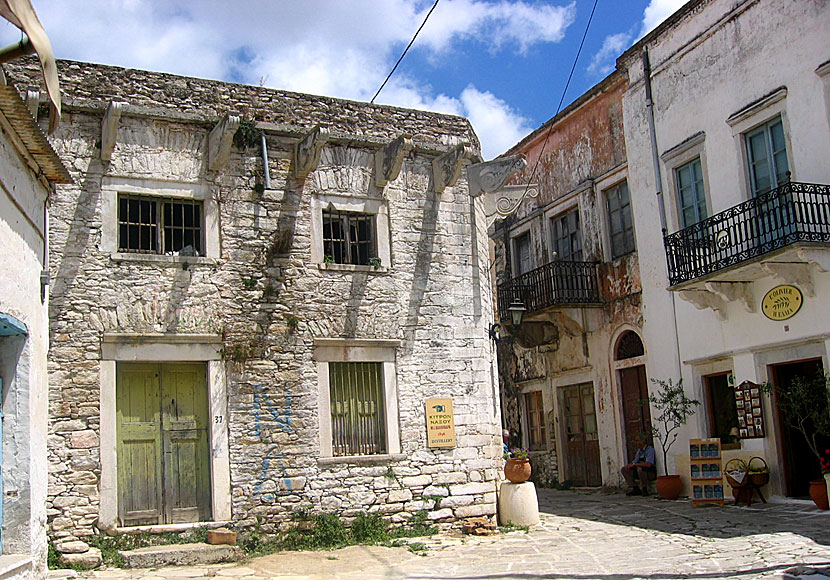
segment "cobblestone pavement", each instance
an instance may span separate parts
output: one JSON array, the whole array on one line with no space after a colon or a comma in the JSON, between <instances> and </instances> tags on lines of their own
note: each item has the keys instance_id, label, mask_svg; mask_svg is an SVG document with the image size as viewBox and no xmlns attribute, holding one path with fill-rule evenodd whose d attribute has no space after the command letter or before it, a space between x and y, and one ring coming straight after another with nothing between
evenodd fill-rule
<instances>
[{"instance_id":1,"label":"cobblestone pavement","mask_svg":"<svg viewBox=\"0 0 830 580\"><path fill-rule=\"evenodd\" d=\"M492 580L571 579L586 580L687 579L694 580L788 578L822 579L830 574L830 512L819 512L811 502L755 504L751 507L692 508L689 501L664 501L650 497L629 498L619 494L538 490L542 521L528 532L516 531L489 537L459 537L445 534L426 540L430 548L423 557L403 549L359 546L331 552L284 553L253 559L242 564L144 570L100 570L83 574L87 578L102 580L177 580L185 578L304 580L395 580L414 579Z\"/></svg>"}]
</instances>

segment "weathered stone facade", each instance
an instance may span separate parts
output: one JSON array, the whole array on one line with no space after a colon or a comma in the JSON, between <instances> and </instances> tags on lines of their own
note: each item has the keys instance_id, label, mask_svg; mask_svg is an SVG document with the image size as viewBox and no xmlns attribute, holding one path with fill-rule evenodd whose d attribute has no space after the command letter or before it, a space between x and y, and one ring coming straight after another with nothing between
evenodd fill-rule
<instances>
[{"instance_id":1,"label":"weathered stone facade","mask_svg":"<svg viewBox=\"0 0 830 580\"><path fill-rule=\"evenodd\" d=\"M115 373L123 361L205 361L210 392L212 520L229 519L242 527L261 521L266 531L279 526L299 507L349 514L375 510L401 522L422 509L434 520L494 514L500 455L498 394L491 377L492 346L485 331L492 312L486 227L482 207L469 196L465 174L437 194L432 161L460 143L479 144L468 122L463 118L105 66L60 62L67 115L54 144L77 184L59 189L52 206L51 266L54 283L51 306L49 488L51 534L59 550L73 550L101 528L118 527L114 413ZM354 458L327 457L321 435L324 365L333 360L379 360L366 353L380 353L394 377L386 379L389 429L387 454ZM195 196L205 204L205 249L200 257L115 252L114 197L125 190L140 195ZM381 263L370 266L333 265L320 252L319 210L335 206L372 212L378 228ZM458 446L447 450L427 449L424 402L427 397L453 397ZM212 155L213 129L227 114L257 121L256 139L249 148L231 147L226 161ZM375 156L402 134L411 137L398 175L379 187ZM319 164L294 149L318 124ZM101 126L110 102L124 102L115 109L114 144ZM12 74L35 83L32 70L16 67ZM268 171L264 172L259 132L267 141ZM298 160L311 160L306 177Z\"/></svg>"},{"instance_id":2,"label":"weathered stone facade","mask_svg":"<svg viewBox=\"0 0 830 580\"><path fill-rule=\"evenodd\" d=\"M516 238L529 238L531 268L540 268L564 257L556 255L554 220L577 211L583 263L595 263L591 276L597 280L598 302L588 306L565 296L545 308L527 312L521 328L506 327L499 350L499 367L503 412L506 424L523 446L531 445L525 395L541 392L546 440L532 449L533 479L543 485L571 480L580 485L619 484L619 467L627 462L621 391L614 354L619 337L626 331L641 331L639 263L636 251L614 258L611 253L605 195L610 188L625 182L628 170L623 128L622 97L626 87L622 76L614 72L506 153L526 155L529 167L515 178L518 183L537 182L538 196L523 202L514 215L498 223L492 234L497 285L518 279ZM593 408L582 413L595 417L591 437L596 448L586 457L574 455L564 393L578 385L591 385ZM559 291L541 271L528 282L518 282L521 287L554 294ZM576 474L576 468L592 461L592 475Z\"/></svg>"}]
</instances>

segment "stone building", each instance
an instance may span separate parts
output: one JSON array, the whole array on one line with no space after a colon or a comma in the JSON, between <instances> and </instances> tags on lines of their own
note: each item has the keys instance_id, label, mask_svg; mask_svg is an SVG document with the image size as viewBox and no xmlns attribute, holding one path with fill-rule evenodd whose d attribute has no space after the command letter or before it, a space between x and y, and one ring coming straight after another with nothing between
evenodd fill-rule
<instances>
[{"instance_id":1,"label":"stone building","mask_svg":"<svg viewBox=\"0 0 830 580\"><path fill-rule=\"evenodd\" d=\"M633 208L643 290L644 333L650 377L682 379L688 394L703 402L669 456L669 466L686 480L686 492L691 494L688 437L719 437L724 447L723 458L760 456L771 468L771 481L764 493L786 496L806 496L807 480L819 477L818 464L802 437L780 413L774 399L747 385L771 382L777 390L797 376L830 371L830 164L830 6L824 1L749 0L697 0L688 4L618 58L617 67L629 78L623 106ZM771 301L782 305L787 300L801 308L772 309ZM653 113L654 135L648 130Z\"/></svg>"},{"instance_id":2,"label":"stone building","mask_svg":"<svg viewBox=\"0 0 830 580\"><path fill-rule=\"evenodd\" d=\"M50 263L54 285L51 298L49 493L47 502L51 536L61 552L87 552L89 536L132 526L224 522L273 530L300 508L348 515L376 511L400 523L423 509L432 521L493 514L501 455L498 393L491 371L493 355L486 327L492 316L488 245L483 204L470 196L464 167L478 157L478 139L464 118L219 82L74 62L59 62L66 118L54 142L75 182L59 188L53 200ZM446 448L428 448L424 401L432 397L451 398L457 444ZM17 65L12 74L25 83L36 83L33 69Z\"/></svg>"},{"instance_id":3,"label":"stone building","mask_svg":"<svg viewBox=\"0 0 830 580\"><path fill-rule=\"evenodd\" d=\"M38 107L38 92L28 92L25 102L0 70L0 273L0 387L2 394L0 419L0 578L28 578L45 573L47 549L46 523L47 469L47 399L48 301L47 210L54 184L70 182L70 176L29 111Z\"/></svg>"},{"instance_id":4,"label":"stone building","mask_svg":"<svg viewBox=\"0 0 830 580\"><path fill-rule=\"evenodd\" d=\"M506 330L498 340L502 403L507 426L531 452L535 479L541 484L570 481L578 485L617 485L620 466L626 463L633 435L643 430L648 418L640 402L646 393L638 259L632 228L630 195L627 183L628 167L624 140L622 98L626 85L624 77L616 71L505 153L526 155L528 166L517 180L538 182L538 195L523 202L516 214L498 223L490 235L494 243L499 317ZM520 327L510 326L508 310L517 301L527 309Z\"/></svg>"}]
</instances>

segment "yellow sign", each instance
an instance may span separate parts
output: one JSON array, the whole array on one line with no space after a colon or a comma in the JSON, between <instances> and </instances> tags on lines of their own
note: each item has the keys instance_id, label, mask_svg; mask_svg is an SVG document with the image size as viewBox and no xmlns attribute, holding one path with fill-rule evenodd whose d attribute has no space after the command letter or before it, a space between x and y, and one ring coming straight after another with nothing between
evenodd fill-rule
<instances>
[{"instance_id":1,"label":"yellow sign","mask_svg":"<svg viewBox=\"0 0 830 580\"><path fill-rule=\"evenodd\" d=\"M453 407L451 398L432 398L426 400L426 418L428 441L428 448L451 448L456 446L456 439L454 423Z\"/></svg>"},{"instance_id":2,"label":"yellow sign","mask_svg":"<svg viewBox=\"0 0 830 580\"><path fill-rule=\"evenodd\" d=\"M768 318L775 321L781 321L786 320L794 316L799 310L803 301L803 297L801 291L796 287L789 285L783 285L773 288L767 292L762 301L762 310L764 315Z\"/></svg>"}]
</instances>

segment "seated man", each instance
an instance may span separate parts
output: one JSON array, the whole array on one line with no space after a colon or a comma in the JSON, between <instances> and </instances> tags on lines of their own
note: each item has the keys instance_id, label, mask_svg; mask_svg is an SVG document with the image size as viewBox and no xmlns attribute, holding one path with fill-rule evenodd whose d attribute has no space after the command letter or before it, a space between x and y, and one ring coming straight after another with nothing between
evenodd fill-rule
<instances>
[{"instance_id":1,"label":"seated man","mask_svg":"<svg viewBox=\"0 0 830 580\"><path fill-rule=\"evenodd\" d=\"M648 481L656 479L655 450L641 435L636 435L634 441L638 449L631 463L624 466L621 470L621 472L627 484L632 488L626 495L630 496L641 495L645 496L648 495Z\"/></svg>"}]
</instances>

